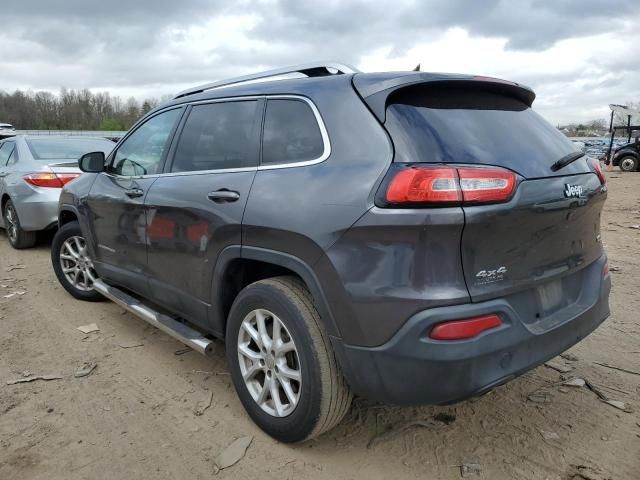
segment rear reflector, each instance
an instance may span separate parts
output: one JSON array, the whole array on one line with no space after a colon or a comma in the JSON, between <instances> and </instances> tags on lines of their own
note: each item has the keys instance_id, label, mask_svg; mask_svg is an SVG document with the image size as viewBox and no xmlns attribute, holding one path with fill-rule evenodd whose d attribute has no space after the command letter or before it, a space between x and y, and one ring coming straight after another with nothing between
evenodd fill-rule
<instances>
[{"instance_id":1,"label":"rear reflector","mask_svg":"<svg viewBox=\"0 0 640 480\"><path fill-rule=\"evenodd\" d=\"M460 320L447 321L436 325L430 332L429 337L435 340L460 340L474 337L487 330L498 327L503 324L498 315L491 314L488 315Z\"/></svg>"},{"instance_id":2,"label":"rear reflector","mask_svg":"<svg viewBox=\"0 0 640 480\"><path fill-rule=\"evenodd\" d=\"M23 178L28 183L37 187L56 188L61 188L65 185L79 176L79 173L37 173L29 175Z\"/></svg>"},{"instance_id":3,"label":"rear reflector","mask_svg":"<svg viewBox=\"0 0 640 480\"><path fill-rule=\"evenodd\" d=\"M420 165L394 171L393 176L387 186L385 199L387 203L395 205L406 204L426 204L433 203L462 204L498 203L508 201L512 196L516 186L516 175L511 171L497 167L468 167L432 166Z\"/></svg>"},{"instance_id":4,"label":"rear reflector","mask_svg":"<svg viewBox=\"0 0 640 480\"><path fill-rule=\"evenodd\" d=\"M605 277L609 275L610 274L609 263L608 265L608 260L609 259L605 260L605 264L603 266L602 272L602 276Z\"/></svg>"},{"instance_id":5,"label":"rear reflector","mask_svg":"<svg viewBox=\"0 0 640 480\"><path fill-rule=\"evenodd\" d=\"M602 186L606 184L606 178L603 171L599 160L595 158L590 158L590 163L594 171L598 177Z\"/></svg>"}]
</instances>

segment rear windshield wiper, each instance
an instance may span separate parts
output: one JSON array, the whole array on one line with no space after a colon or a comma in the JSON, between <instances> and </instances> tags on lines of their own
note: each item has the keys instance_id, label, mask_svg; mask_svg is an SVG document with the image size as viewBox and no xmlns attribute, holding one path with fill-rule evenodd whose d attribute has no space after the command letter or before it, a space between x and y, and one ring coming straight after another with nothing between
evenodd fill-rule
<instances>
[{"instance_id":1,"label":"rear windshield wiper","mask_svg":"<svg viewBox=\"0 0 640 480\"><path fill-rule=\"evenodd\" d=\"M567 166L577 160L585 156L585 152L573 152L566 155L561 158L551 165L551 171L557 171Z\"/></svg>"}]
</instances>

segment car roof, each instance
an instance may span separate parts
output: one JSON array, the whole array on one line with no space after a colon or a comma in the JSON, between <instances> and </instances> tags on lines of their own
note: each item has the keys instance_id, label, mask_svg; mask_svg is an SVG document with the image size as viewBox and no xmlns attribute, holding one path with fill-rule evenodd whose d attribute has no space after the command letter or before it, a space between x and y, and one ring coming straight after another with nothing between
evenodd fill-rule
<instances>
[{"instance_id":1,"label":"car roof","mask_svg":"<svg viewBox=\"0 0 640 480\"><path fill-rule=\"evenodd\" d=\"M150 114L174 105L226 98L283 94L298 95L313 97L347 85L352 93L352 85L380 118L384 117L379 107L384 104L387 96L394 91L407 86L422 83L451 81L458 82L486 83L500 88L504 91L516 96L531 105L536 96L528 86L495 78L465 74L406 71L359 73L349 73L318 76L290 78L268 78L223 86L195 88L155 108Z\"/></svg>"}]
</instances>

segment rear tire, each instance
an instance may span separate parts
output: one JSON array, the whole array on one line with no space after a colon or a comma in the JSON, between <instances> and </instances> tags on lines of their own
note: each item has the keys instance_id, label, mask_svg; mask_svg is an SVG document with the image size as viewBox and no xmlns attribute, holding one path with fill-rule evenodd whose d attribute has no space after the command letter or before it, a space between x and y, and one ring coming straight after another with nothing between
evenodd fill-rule
<instances>
[{"instance_id":1,"label":"rear tire","mask_svg":"<svg viewBox=\"0 0 640 480\"><path fill-rule=\"evenodd\" d=\"M75 298L86 301L101 301L105 298L93 289L91 277L97 278L93 265L86 251L86 244L78 221L73 221L62 226L56 233L52 242L51 253L52 264L56 276L61 285Z\"/></svg>"},{"instance_id":2,"label":"rear tire","mask_svg":"<svg viewBox=\"0 0 640 480\"><path fill-rule=\"evenodd\" d=\"M640 163L637 157L630 156L626 156L621 158L619 162L619 166L621 171L628 172L632 172L637 171Z\"/></svg>"},{"instance_id":3,"label":"rear tire","mask_svg":"<svg viewBox=\"0 0 640 480\"><path fill-rule=\"evenodd\" d=\"M350 407L352 395L336 361L328 336L324 330L310 293L304 284L294 277L283 276L259 281L244 288L234 301L229 317L226 336L226 354L235 388L242 403L249 415L260 428L279 441L290 443L308 440L329 430L339 423ZM289 345L288 357L282 358L274 345ZM259 316L264 327L260 333ZM278 397L277 402L271 392ZM278 325L277 334L274 325Z\"/></svg>"},{"instance_id":4,"label":"rear tire","mask_svg":"<svg viewBox=\"0 0 640 480\"><path fill-rule=\"evenodd\" d=\"M4 207L3 214L5 227L8 239L11 246L16 249L24 249L33 247L36 244L37 236L35 231L24 231L21 227L17 212L12 200L8 200Z\"/></svg>"}]
</instances>

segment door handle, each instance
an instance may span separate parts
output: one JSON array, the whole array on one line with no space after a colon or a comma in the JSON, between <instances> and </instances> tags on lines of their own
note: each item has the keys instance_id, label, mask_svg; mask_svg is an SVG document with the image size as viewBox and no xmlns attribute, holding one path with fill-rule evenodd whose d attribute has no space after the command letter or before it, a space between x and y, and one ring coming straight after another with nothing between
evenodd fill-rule
<instances>
[{"instance_id":1,"label":"door handle","mask_svg":"<svg viewBox=\"0 0 640 480\"><path fill-rule=\"evenodd\" d=\"M136 188L129 190L125 191L125 195L126 195L130 198L136 198L140 197L144 195L144 191L143 190L138 188Z\"/></svg>"},{"instance_id":2,"label":"door handle","mask_svg":"<svg viewBox=\"0 0 640 480\"><path fill-rule=\"evenodd\" d=\"M207 196L208 199L212 201L217 203L232 202L239 201L240 195L237 191L233 191L225 189L221 189L216 191L210 192Z\"/></svg>"}]
</instances>

